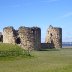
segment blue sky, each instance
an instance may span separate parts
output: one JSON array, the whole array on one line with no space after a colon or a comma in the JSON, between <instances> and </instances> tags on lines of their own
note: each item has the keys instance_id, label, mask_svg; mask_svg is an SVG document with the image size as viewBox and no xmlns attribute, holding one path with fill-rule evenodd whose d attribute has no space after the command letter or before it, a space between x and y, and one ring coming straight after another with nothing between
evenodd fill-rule
<instances>
[{"instance_id":1,"label":"blue sky","mask_svg":"<svg viewBox=\"0 0 72 72\"><path fill-rule=\"evenodd\" d=\"M1 32L3 28L7 26L12 26L16 29L18 29L18 27L23 26L27 26L31 27L33 26L37 26L41 28L42 36L42 42L46 41L45 40L46 33L47 29L49 26L50 25L52 25L56 27L61 27L63 30L63 41L72 41L72 0L0 0L0 30Z\"/></svg>"}]
</instances>

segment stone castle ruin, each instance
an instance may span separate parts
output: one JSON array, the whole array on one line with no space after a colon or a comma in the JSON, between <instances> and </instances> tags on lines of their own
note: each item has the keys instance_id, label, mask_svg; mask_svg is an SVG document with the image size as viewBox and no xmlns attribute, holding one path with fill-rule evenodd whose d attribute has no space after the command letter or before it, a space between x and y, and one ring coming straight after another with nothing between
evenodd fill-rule
<instances>
[{"instance_id":1,"label":"stone castle ruin","mask_svg":"<svg viewBox=\"0 0 72 72\"><path fill-rule=\"evenodd\" d=\"M17 30L16 30L12 27L5 27L3 30L3 43L6 43L17 44L23 48L28 50L29 49L39 50L41 47L40 48L41 44L41 29L37 27L30 27L32 28L26 27L21 27Z\"/></svg>"},{"instance_id":2,"label":"stone castle ruin","mask_svg":"<svg viewBox=\"0 0 72 72\"><path fill-rule=\"evenodd\" d=\"M50 48L62 48L62 28L54 27L50 25L47 31L45 42L46 43L48 43Z\"/></svg>"},{"instance_id":3,"label":"stone castle ruin","mask_svg":"<svg viewBox=\"0 0 72 72\"><path fill-rule=\"evenodd\" d=\"M14 27L5 27L3 30L3 43L8 43L15 44L16 34L15 36L16 32L15 34L16 31L12 28Z\"/></svg>"},{"instance_id":4,"label":"stone castle ruin","mask_svg":"<svg viewBox=\"0 0 72 72\"><path fill-rule=\"evenodd\" d=\"M26 50L30 49L31 50L39 50L44 47L49 48L61 48L62 46L62 29L60 28L50 26L48 29L46 36L45 43L41 43L41 29L38 27L22 27L24 26L20 27L18 28L20 29L16 30L12 27L5 27L3 30L3 34L0 33L0 41L2 41L4 43L17 44Z\"/></svg>"}]
</instances>

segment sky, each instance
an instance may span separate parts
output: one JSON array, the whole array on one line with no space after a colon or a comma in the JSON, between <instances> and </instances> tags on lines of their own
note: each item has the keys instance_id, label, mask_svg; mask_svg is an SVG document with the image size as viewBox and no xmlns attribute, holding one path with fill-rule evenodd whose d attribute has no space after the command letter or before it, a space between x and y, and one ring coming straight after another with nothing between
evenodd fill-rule
<instances>
[{"instance_id":1,"label":"sky","mask_svg":"<svg viewBox=\"0 0 72 72\"><path fill-rule=\"evenodd\" d=\"M7 26L12 26L16 29L17 29L21 26L31 27L36 26L41 28L41 39L43 43L45 40L46 33L49 26L50 25L54 26L55 27L61 27L62 29L62 41L64 42L68 41L71 42L72 40L72 0L0 0L0 31L3 31L3 28Z\"/></svg>"}]
</instances>

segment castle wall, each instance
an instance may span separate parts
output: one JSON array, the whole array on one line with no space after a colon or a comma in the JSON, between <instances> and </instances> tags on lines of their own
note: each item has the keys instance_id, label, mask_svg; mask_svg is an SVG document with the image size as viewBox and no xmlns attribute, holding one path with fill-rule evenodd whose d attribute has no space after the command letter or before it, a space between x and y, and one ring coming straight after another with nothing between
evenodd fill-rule
<instances>
[{"instance_id":1,"label":"castle wall","mask_svg":"<svg viewBox=\"0 0 72 72\"><path fill-rule=\"evenodd\" d=\"M33 50L38 50L40 46L41 41L40 41L41 39L39 39L39 38L42 38L40 37L38 38L39 35L41 34L38 34L39 33L38 31L37 28L34 28L32 27L32 28L29 28L29 27L21 27L19 28L19 32L18 33L19 33L19 36L21 41L21 45L24 49L33 49ZM38 40L39 39L39 40Z\"/></svg>"},{"instance_id":2,"label":"castle wall","mask_svg":"<svg viewBox=\"0 0 72 72\"><path fill-rule=\"evenodd\" d=\"M41 43L41 49L51 49L53 47L49 47L52 45L49 43Z\"/></svg>"},{"instance_id":3,"label":"castle wall","mask_svg":"<svg viewBox=\"0 0 72 72\"><path fill-rule=\"evenodd\" d=\"M34 47L34 39L33 34L30 28L26 27L20 27L19 29L19 33L18 31L21 43L21 47L28 50L29 49L35 48Z\"/></svg>"},{"instance_id":4,"label":"castle wall","mask_svg":"<svg viewBox=\"0 0 72 72\"><path fill-rule=\"evenodd\" d=\"M15 29L14 31L13 27L5 27L3 30L3 43L8 43L15 44L15 37L14 33Z\"/></svg>"},{"instance_id":5,"label":"castle wall","mask_svg":"<svg viewBox=\"0 0 72 72\"><path fill-rule=\"evenodd\" d=\"M41 46L41 29L38 27L32 27L32 29L34 33L33 35L34 35L35 48L35 50L40 50Z\"/></svg>"},{"instance_id":6,"label":"castle wall","mask_svg":"<svg viewBox=\"0 0 72 72\"><path fill-rule=\"evenodd\" d=\"M21 27L17 30L13 29L13 27L5 27L3 30L3 43L6 43L17 44L23 48L27 50L29 49L32 50L40 50L42 48L46 48L44 47L49 48L62 48L62 28L54 27L50 26L48 29L46 36L45 43L41 43L41 29L38 27Z\"/></svg>"},{"instance_id":7,"label":"castle wall","mask_svg":"<svg viewBox=\"0 0 72 72\"><path fill-rule=\"evenodd\" d=\"M33 28L25 27L20 27L19 30L14 30L13 27L5 27L3 30L3 43L6 43L17 44L23 48L28 50L29 49L33 50L31 49L35 50L39 50L41 46L41 29L37 27L31 27Z\"/></svg>"},{"instance_id":8,"label":"castle wall","mask_svg":"<svg viewBox=\"0 0 72 72\"><path fill-rule=\"evenodd\" d=\"M50 43L52 45L49 47L56 48L62 48L62 28L59 28L50 26L47 32L46 36L45 43Z\"/></svg>"}]
</instances>

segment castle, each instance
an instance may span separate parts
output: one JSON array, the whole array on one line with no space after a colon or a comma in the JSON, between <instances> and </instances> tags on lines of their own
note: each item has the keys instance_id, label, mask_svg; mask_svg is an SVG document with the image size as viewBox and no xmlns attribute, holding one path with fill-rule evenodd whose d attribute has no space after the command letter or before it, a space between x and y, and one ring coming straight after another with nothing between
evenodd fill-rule
<instances>
[{"instance_id":1,"label":"castle","mask_svg":"<svg viewBox=\"0 0 72 72\"><path fill-rule=\"evenodd\" d=\"M48 29L45 41L45 43L49 43L51 48L62 48L62 28L54 27L50 25Z\"/></svg>"},{"instance_id":2,"label":"castle","mask_svg":"<svg viewBox=\"0 0 72 72\"><path fill-rule=\"evenodd\" d=\"M46 48L44 47L49 48L62 48L62 28L54 27L52 27L51 24L47 31L46 36L45 43L41 43L41 29L38 27L22 27L24 26L20 27L18 28L20 29L16 30L12 27L5 27L3 30L3 34L0 33L0 41L2 41L4 43L17 44L26 50L30 49L31 50L40 50L42 48Z\"/></svg>"}]
</instances>

